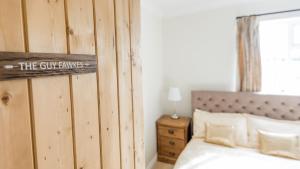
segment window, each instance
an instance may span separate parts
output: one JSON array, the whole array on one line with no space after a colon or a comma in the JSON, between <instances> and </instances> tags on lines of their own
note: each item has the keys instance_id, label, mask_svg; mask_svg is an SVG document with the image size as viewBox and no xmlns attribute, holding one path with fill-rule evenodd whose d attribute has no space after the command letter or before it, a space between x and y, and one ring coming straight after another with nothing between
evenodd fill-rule
<instances>
[{"instance_id":1,"label":"window","mask_svg":"<svg viewBox=\"0 0 300 169\"><path fill-rule=\"evenodd\" d=\"M265 20L260 22L260 42L262 65L262 92L267 93L273 93L296 94L300 94L300 17L294 17L292 18Z\"/></svg>"}]
</instances>

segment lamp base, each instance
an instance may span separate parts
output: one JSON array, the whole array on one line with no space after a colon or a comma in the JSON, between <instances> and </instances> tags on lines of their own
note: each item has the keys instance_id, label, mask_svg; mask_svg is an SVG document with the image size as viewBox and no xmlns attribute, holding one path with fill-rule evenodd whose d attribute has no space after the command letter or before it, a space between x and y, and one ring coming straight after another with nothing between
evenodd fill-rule
<instances>
[{"instance_id":1,"label":"lamp base","mask_svg":"<svg viewBox=\"0 0 300 169\"><path fill-rule=\"evenodd\" d=\"M173 120L174 118L175 120L181 118L175 113L170 116Z\"/></svg>"}]
</instances>

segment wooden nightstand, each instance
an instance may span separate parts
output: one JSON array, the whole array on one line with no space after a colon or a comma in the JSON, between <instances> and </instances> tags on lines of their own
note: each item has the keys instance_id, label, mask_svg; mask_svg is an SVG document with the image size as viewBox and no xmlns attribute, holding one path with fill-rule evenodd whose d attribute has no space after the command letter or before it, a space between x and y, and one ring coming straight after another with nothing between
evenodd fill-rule
<instances>
[{"instance_id":1,"label":"wooden nightstand","mask_svg":"<svg viewBox=\"0 0 300 169\"><path fill-rule=\"evenodd\" d=\"M178 157L188 142L190 138L190 123L191 119L187 117L180 117L180 119L175 120L170 118L170 116L164 115L157 122L157 139L158 157L158 161L174 164L176 161Z\"/></svg>"}]
</instances>

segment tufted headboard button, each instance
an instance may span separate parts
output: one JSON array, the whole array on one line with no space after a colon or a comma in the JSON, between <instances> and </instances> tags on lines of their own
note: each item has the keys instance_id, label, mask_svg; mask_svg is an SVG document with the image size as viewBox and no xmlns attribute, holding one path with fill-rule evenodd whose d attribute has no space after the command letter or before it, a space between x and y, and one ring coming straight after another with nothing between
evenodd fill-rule
<instances>
[{"instance_id":1,"label":"tufted headboard button","mask_svg":"<svg viewBox=\"0 0 300 169\"><path fill-rule=\"evenodd\" d=\"M258 94L254 93L242 92L206 91L192 91L192 103L193 109L199 108L208 111L214 112L218 112L246 113L261 116L265 116L269 118L289 120L300 120L300 96L294 96L272 95Z\"/></svg>"}]
</instances>

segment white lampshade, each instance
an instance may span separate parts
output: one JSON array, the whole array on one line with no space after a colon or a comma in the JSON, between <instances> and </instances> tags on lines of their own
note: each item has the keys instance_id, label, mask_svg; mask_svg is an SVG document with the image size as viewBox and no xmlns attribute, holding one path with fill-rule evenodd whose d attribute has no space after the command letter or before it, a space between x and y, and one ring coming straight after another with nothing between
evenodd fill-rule
<instances>
[{"instance_id":1,"label":"white lampshade","mask_svg":"<svg viewBox=\"0 0 300 169\"><path fill-rule=\"evenodd\" d=\"M168 96L168 100L171 101L175 101L173 102L180 101L181 101L181 96L179 88L175 87L170 87Z\"/></svg>"}]
</instances>

